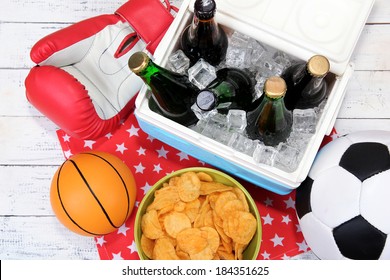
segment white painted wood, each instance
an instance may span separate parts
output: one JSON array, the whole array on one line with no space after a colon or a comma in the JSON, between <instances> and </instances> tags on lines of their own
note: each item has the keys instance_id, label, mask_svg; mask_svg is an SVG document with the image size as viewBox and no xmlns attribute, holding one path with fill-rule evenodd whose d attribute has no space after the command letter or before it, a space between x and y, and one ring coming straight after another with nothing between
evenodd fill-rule
<instances>
[{"instance_id":1,"label":"white painted wood","mask_svg":"<svg viewBox=\"0 0 390 280\"><path fill-rule=\"evenodd\" d=\"M0 259L4 260L15 259L21 260L32 259L44 260L51 259L67 260L70 259L99 259L94 239L90 237L81 236L73 233L60 224L55 216L0 216L1 233L0 244Z\"/></svg>"},{"instance_id":2,"label":"white painted wood","mask_svg":"<svg viewBox=\"0 0 390 280\"><path fill-rule=\"evenodd\" d=\"M84 1L74 0L65 1L45 0L2 0L0 14L0 148L0 259L99 259L93 238L84 237L73 233L62 226L52 213L49 198L49 191L52 177L64 158L55 132L57 127L27 102L25 96L24 80L30 68L34 65L29 58L30 49L35 42L44 36L77 21L101 14L114 12L126 0L88 0ZM373 10L358 42L352 57L356 69L350 82L335 125L338 132L342 134L371 129L381 129L390 130L390 54L388 50L390 43L390 0L376 0ZM182 0L173 0L177 6Z\"/></svg>"}]
</instances>

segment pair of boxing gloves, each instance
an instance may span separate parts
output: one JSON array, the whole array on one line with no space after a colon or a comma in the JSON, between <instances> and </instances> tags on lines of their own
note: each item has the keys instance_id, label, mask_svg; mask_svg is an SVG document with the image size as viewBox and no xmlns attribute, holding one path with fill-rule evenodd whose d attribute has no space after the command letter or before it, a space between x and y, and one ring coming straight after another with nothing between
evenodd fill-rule
<instances>
[{"instance_id":1,"label":"pair of boxing gloves","mask_svg":"<svg viewBox=\"0 0 390 280\"><path fill-rule=\"evenodd\" d=\"M158 0L129 0L112 14L98 16L84 20L48 35L37 42L32 48L30 55L33 62L38 64L31 69L25 81L27 99L38 110L71 136L83 139L96 139L114 130L132 111L135 101L135 97L142 86L142 80L131 72L127 65L129 57L135 52L147 50L152 54L173 20L170 3L165 0L165 4Z\"/></svg>"}]
</instances>

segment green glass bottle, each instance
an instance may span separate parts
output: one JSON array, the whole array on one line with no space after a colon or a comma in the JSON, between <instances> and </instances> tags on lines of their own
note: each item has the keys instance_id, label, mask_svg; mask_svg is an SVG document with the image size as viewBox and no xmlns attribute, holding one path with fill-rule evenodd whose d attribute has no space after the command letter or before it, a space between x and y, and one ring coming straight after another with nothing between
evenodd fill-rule
<instances>
[{"instance_id":1,"label":"green glass bottle","mask_svg":"<svg viewBox=\"0 0 390 280\"><path fill-rule=\"evenodd\" d=\"M135 52L129 59L128 64L129 68L147 84L152 93L152 98L149 103L150 109L155 111L170 119L179 123L185 126L190 126L199 121L191 109L191 105L195 102L195 98L199 90L189 81L187 76L175 73L160 66L153 62L145 52Z\"/></svg>"},{"instance_id":2,"label":"green glass bottle","mask_svg":"<svg viewBox=\"0 0 390 280\"><path fill-rule=\"evenodd\" d=\"M282 77L286 82L288 90L285 97L286 108L290 110L297 109L304 109L316 107L326 98L328 86L325 78L330 69L330 64L327 58L321 55L312 56L307 63L298 63L291 66L282 74Z\"/></svg>"},{"instance_id":3,"label":"green glass bottle","mask_svg":"<svg viewBox=\"0 0 390 280\"><path fill-rule=\"evenodd\" d=\"M292 113L286 109L284 102L284 96L287 89L285 81L280 77L273 76L267 79L264 86L264 96L258 108L256 109L257 117L253 123L248 124L247 131L248 136L253 139L258 139L268 146L277 146L280 142L284 142L290 135L292 128Z\"/></svg>"},{"instance_id":4,"label":"green glass bottle","mask_svg":"<svg viewBox=\"0 0 390 280\"><path fill-rule=\"evenodd\" d=\"M224 68L216 71L217 78L204 89L199 92L196 99L196 103L199 108L204 111L209 111L213 109L217 109L222 113L227 113L228 110L233 109L239 109L247 111L252 104L253 98L253 83L249 76L242 70L234 68Z\"/></svg>"},{"instance_id":5,"label":"green glass bottle","mask_svg":"<svg viewBox=\"0 0 390 280\"><path fill-rule=\"evenodd\" d=\"M215 21L214 17L216 9L216 4L214 0L196 0L194 6L194 13L192 23L185 28L181 36L181 48L190 60L192 66L201 58L205 59L209 63L215 66L225 59L228 45L228 39L226 34L219 24Z\"/></svg>"}]
</instances>

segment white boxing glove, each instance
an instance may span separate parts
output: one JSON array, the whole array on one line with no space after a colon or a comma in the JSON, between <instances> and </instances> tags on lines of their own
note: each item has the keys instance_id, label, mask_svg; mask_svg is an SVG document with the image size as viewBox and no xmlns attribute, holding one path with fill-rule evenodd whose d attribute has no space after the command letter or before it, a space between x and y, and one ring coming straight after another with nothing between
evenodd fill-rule
<instances>
[{"instance_id":1,"label":"white boxing glove","mask_svg":"<svg viewBox=\"0 0 390 280\"><path fill-rule=\"evenodd\" d=\"M30 54L32 60L38 65L32 68L25 81L27 98L29 102L71 136L86 139L94 139L104 135L113 130L133 109L136 95L143 84L142 80L130 71L127 64L129 58L134 52L147 50L152 54L173 19L169 2L165 0L165 5L158 0L129 0L113 14L94 17L77 23L53 33L43 38L34 45Z\"/></svg>"}]
</instances>

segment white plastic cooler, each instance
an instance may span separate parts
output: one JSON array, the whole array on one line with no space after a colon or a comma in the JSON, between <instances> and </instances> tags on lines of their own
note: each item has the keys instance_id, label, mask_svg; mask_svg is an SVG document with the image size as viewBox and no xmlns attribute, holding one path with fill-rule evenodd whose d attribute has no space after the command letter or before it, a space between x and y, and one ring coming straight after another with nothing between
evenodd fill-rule
<instances>
[{"instance_id":1,"label":"white plastic cooler","mask_svg":"<svg viewBox=\"0 0 390 280\"><path fill-rule=\"evenodd\" d=\"M174 122L150 110L148 106L147 87L142 88L136 100L136 109L135 113L141 127L146 133L196 158L246 180L258 186L280 194L286 194L297 188L306 177L314 160L323 138L331 132L345 93L348 82L353 72L353 66L349 61L375 0L216 0L217 8L216 19L229 33L235 30L302 60L307 61L312 55L321 54L329 59L331 66L331 89L323 112L318 122L315 135L311 138L297 169L291 173L269 166L256 163L253 158ZM179 47L179 40L182 30L192 21L194 0L184 0L178 14L161 42L154 55L155 62L164 67L167 63L169 55Z\"/></svg>"}]
</instances>

